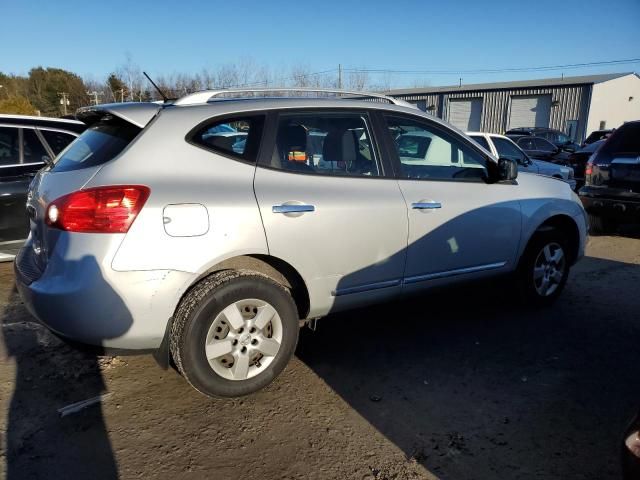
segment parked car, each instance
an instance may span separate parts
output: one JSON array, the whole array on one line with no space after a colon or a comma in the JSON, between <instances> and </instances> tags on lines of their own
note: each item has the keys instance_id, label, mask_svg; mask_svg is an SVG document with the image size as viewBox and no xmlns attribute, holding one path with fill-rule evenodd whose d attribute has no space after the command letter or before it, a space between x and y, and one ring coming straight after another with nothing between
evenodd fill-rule
<instances>
[{"instance_id":1,"label":"parked car","mask_svg":"<svg viewBox=\"0 0 640 480\"><path fill-rule=\"evenodd\" d=\"M574 172L572 168L558 165L553 163L543 161L529 158L526 153L517 146L512 140L505 136L491 133L471 132L467 132L467 135L488 151L498 158L510 158L517 162L519 172L540 174L556 178L563 180L569 184L573 191L576 187L576 182L574 179Z\"/></svg>"},{"instance_id":2,"label":"parked car","mask_svg":"<svg viewBox=\"0 0 640 480\"><path fill-rule=\"evenodd\" d=\"M585 185L578 191L584 206L589 215L590 228L593 233L606 233L612 230L619 223L640 223L640 121L626 122L613 133L593 155L588 162L585 171Z\"/></svg>"},{"instance_id":3,"label":"parked car","mask_svg":"<svg viewBox=\"0 0 640 480\"><path fill-rule=\"evenodd\" d=\"M571 266L584 255L587 222L581 203L566 183L538 175L518 175L514 160L496 159L464 135L447 124L396 99L370 93L380 102L333 97L215 99L235 91L198 92L165 104L148 103L97 105L77 112L91 126L50 166L40 171L31 185L27 207L31 221L31 235L15 261L16 283L27 308L51 330L64 337L106 348L153 349L166 366L171 359L190 384L206 395L235 396L251 393L265 386L281 372L294 353L300 325L338 311L381 302L434 287L503 274L512 274L524 298L533 305L550 305L562 292ZM212 128L242 121L248 135L242 153L223 145L211 145L203 138ZM316 150L308 150L311 136Z\"/></svg>"},{"instance_id":4,"label":"parked car","mask_svg":"<svg viewBox=\"0 0 640 480\"><path fill-rule=\"evenodd\" d=\"M561 131L549 128L539 127L520 127L508 130L504 135L511 136L517 136L524 135L533 136L546 139L557 147L568 152L573 152L580 146L574 142L570 137Z\"/></svg>"},{"instance_id":5,"label":"parked car","mask_svg":"<svg viewBox=\"0 0 640 480\"><path fill-rule=\"evenodd\" d=\"M586 145L570 155L567 161L569 165L573 168L575 177L579 188L584 184L584 174L587 162L592 155L605 143L605 140L599 140Z\"/></svg>"},{"instance_id":6,"label":"parked car","mask_svg":"<svg viewBox=\"0 0 640 480\"><path fill-rule=\"evenodd\" d=\"M591 144L595 142L603 140L607 138L613 133L614 129L606 129L602 130L596 130L590 133L585 140L582 145L583 147Z\"/></svg>"},{"instance_id":7,"label":"parked car","mask_svg":"<svg viewBox=\"0 0 640 480\"><path fill-rule=\"evenodd\" d=\"M0 259L10 259L9 255L3 252L11 250L11 246L25 240L29 231L29 224L25 209L28 187L36 172L59 153L85 129L85 125L78 121L49 118L12 115L0 115Z\"/></svg>"},{"instance_id":8,"label":"parked car","mask_svg":"<svg viewBox=\"0 0 640 480\"><path fill-rule=\"evenodd\" d=\"M529 157L554 163L561 165L568 165L568 160L570 153L560 148L543 138L531 136L509 136L522 150L526 152Z\"/></svg>"}]
</instances>

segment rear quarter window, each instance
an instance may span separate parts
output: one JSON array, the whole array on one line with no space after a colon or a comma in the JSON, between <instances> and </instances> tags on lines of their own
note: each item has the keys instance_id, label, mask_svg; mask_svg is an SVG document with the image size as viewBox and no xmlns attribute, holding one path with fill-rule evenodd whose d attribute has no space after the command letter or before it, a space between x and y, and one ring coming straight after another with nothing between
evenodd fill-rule
<instances>
[{"instance_id":1,"label":"rear quarter window","mask_svg":"<svg viewBox=\"0 0 640 480\"><path fill-rule=\"evenodd\" d=\"M107 116L92 125L56 157L51 171L58 172L69 171L92 167L106 163L121 153L140 132L140 128L116 117Z\"/></svg>"}]
</instances>

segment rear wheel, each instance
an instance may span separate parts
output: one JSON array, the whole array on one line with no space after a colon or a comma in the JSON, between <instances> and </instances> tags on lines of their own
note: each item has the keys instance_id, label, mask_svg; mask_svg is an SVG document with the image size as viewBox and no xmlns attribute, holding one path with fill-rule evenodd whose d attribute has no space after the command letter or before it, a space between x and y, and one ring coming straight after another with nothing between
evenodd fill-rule
<instances>
[{"instance_id":1,"label":"rear wheel","mask_svg":"<svg viewBox=\"0 0 640 480\"><path fill-rule=\"evenodd\" d=\"M568 255L569 251L567 247L568 243L562 232L556 229L537 232L532 238L521 259L518 269L518 281L523 298L529 304L536 306L544 306L552 304L561 293L566 283L570 266Z\"/></svg>"},{"instance_id":2,"label":"rear wheel","mask_svg":"<svg viewBox=\"0 0 640 480\"><path fill-rule=\"evenodd\" d=\"M185 296L177 310L172 329L171 342L171 353L178 369L194 388L207 395L229 397L245 395L261 389L273 380L284 368L294 353L298 337L299 328L296 307L287 289L264 275L249 271L225 271L211 276L200 282Z\"/></svg>"}]
</instances>

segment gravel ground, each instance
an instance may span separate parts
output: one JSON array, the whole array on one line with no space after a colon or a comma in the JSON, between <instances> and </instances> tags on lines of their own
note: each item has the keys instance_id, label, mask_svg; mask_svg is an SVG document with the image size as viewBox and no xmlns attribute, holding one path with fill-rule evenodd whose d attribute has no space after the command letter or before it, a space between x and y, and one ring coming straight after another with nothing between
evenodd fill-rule
<instances>
[{"instance_id":1,"label":"gravel ground","mask_svg":"<svg viewBox=\"0 0 640 480\"><path fill-rule=\"evenodd\" d=\"M600 237L591 239L586 258L574 268L566 290L554 308L536 311L525 310L511 300L507 286L499 281L435 292L422 298L334 316L320 321L317 333L305 330L296 357L280 378L263 391L239 400L210 400L193 391L174 370L162 371L150 356L98 357L67 347L32 320L15 293L11 264L0 264L0 479L106 478L325 479L619 479L619 440L626 422L640 405L638 346L640 339L640 238ZM106 393L104 401L62 418L58 408Z\"/></svg>"}]
</instances>

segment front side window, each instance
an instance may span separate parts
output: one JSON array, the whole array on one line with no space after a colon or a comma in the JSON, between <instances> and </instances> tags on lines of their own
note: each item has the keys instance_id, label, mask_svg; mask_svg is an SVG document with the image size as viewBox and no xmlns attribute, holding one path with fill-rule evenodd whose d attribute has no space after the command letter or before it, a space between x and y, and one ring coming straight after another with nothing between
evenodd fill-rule
<instances>
[{"instance_id":1,"label":"front side window","mask_svg":"<svg viewBox=\"0 0 640 480\"><path fill-rule=\"evenodd\" d=\"M283 115L279 117L276 142L269 166L281 169L300 173L348 176L379 176L381 173L371 139L371 135L367 115L356 113L316 113Z\"/></svg>"},{"instance_id":2,"label":"front side window","mask_svg":"<svg viewBox=\"0 0 640 480\"><path fill-rule=\"evenodd\" d=\"M264 122L264 115L238 117L215 121L201 128L191 139L192 142L207 149L248 162L255 162L257 156L257 152Z\"/></svg>"},{"instance_id":3,"label":"front side window","mask_svg":"<svg viewBox=\"0 0 640 480\"><path fill-rule=\"evenodd\" d=\"M25 128L23 130L23 163L44 163L46 158L50 157L45 148L33 129Z\"/></svg>"},{"instance_id":4,"label":"front side window","mask_svg":"<svg viewBox=\"0 0 640 480\"><path fill-rule=\"evenodd\" d=\"M19 141L18 128L4 127L0 127L0 166L16 165L20 163L20 154Z\"/></svg>"},{"instance_id":5,"label":"front side window","mask_svg":"<svg viewBox=\"0 0 640 480\"><path fill-rule=\"evenodd\" d=\"M491 137L498 154L498 157L503 158L508 158L516 161L521 164L525 163L526 156L512 141L499 137Z\"/></svg>"},{"instance_id":6,"label":"front side window","mask_svg":"<svg viewBox=\"0 0 640 480\"><path fill-rule=\"evenodd\" d=\"M551 152L555 151L555 146L551 143L543 139L539 138L535 138L534 141L535 139L536 150L547 152Z\"/></svg>"},{"instance_id":7,"label":"front side window","mask_svg":"<svg viewBox=\"0 0 640 480\"><path fill-rule=\"evenodd\" d=\"M519 139L518 138L517 145L524 150L530 150L528 151L536 150L536 145L535 147L534 139L531 137L523 137Z\"/></svg>"},{"instance_id":8,"label":"front side window","mask_svg":"<svg viewBox=\"0 0 640 480\"><path fill-rule=\"evenodd\" d=\"M41 130L40 131L44 137L47 143L55 155L57 155L69 144L77 137L68 133L61 132L50 130Z\"/></svg>"},{"instance_id":9,"label":"front side window","mask_svg":"<svg viewBox=\"0 0 640 480\"><path fill-rule=\"evenodd\" d=\"M416 120L400 117L386 116L387 126L396 148L401 170L400 174L402 178L415 179L448 180L472 181L486 178L487 174L485 160L481 154L450 133L429 124Z\"/></svg>"}]
</instances>

